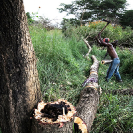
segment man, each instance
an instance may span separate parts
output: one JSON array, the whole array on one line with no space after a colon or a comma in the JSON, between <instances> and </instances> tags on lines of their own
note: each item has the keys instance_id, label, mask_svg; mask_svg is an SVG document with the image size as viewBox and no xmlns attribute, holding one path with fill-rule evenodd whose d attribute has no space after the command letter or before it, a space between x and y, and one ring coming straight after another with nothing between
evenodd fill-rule
<instances>
[{"instance_id":1,"label":"man","mask_svg":"<svg viewBox=\"0 0 133 133\"><path fill-rule=\"evenodd\" d=\"M106 80L108 82L110 78L111 78L113 74L115 75L116 79L118 82L122 82L121 76L120 76L119 72L119 68L120 60L116 52L115 48L118 41L114 41L113 43L109 43L109 39L107 38L106 38L102 40L101 37L101 31L98 35L98 38L96 37L98 43L101 45L107 46L107 54L105 56L108 54L109 54L110 58L111 56L112 61L107 71ZM113 46L114 45L114 48Z\"/></svg>"}]
</instances>

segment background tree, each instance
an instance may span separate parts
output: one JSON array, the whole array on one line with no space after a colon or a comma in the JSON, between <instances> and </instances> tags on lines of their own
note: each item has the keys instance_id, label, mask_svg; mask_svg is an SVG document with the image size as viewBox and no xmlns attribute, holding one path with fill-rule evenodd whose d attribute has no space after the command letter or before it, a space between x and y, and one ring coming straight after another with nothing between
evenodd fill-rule
<instances>
[{"instance_id":1,"label":"background tree","mask_svg":"<svg viewBox=\"0 0 133 133\"><path fill-rule=\"evenodd\" d=\"M124 12L125 13L121 15L123 16L120 17L120 23L123 27L130 26L133 28L133 10L128 10Z\"/></svg>"},{"instance_id":2,"label":"background tree","mask_svg":"<svg viewBox=\"0 0 133 133\"><path fill-rule=\"evenodd\" d=\"M38 73L36 67L36 59L33 46L31 40L27 23L26 15L24 9L23 1L21 0L13 1L15 0L1 0L0 3L0 59L0 113L0 125L2 132L3 133L30 133L31 123L30 117L32 114L33 109L41 99L41 94L39 81L38 77Z\"/></svg>"},{"instance_id":3,"label":"background tree","mask_svg":"<svg viewBox=\"0 0 133 133\"><path fill-rule=\"evenodd\" d=\"M33 18L29 12L26 13L26 14L28 22L28 24L30 24L34 22Z\"/></svg>"},{"instance_id":4,"label":"background tree","mask_svg":"<svg viewBox=\"0 0 133 133\"><path fill-rule=\"evenodd\" d=\"M78 20L82 20L83 23L83 21L94 20L98 20L102 18L107 18L112 19L117 18L120 13L123 12L124 9L126 5L126 0L77 0L75 1L71 4L65 4L61 3L63 4L59 5L64 7L60 8L59 9L60 12L64 12L64 11L68 13L66 14L74 14L77 19L78 17Z\"/></svg>"}]
</instances>

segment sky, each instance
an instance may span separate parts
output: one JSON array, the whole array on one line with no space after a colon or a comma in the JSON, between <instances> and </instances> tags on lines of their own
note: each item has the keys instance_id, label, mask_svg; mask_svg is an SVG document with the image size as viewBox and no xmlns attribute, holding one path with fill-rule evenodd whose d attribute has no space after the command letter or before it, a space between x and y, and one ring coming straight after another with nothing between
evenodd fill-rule
<instances>
[{"instance_id":1,"label":"sky","mask_svg":"<svg viewBox=\"0 0 133 133\"><path fill-rule=\"evenodd\" d=\"M25 9L25 12L30 12L30 13L34 12L32 13L38 12L38 16L44 16L42 17L47 18L54 24L58 24L63 20L61 19L66 18L75 17L72 15L66 16L66 13L65 12L61 13L58 12L60 11L56 8L60 8L60 6L58 6L62 3L69 4L73 3L71 2L75 0L23 0ZM127 0L128 4L129 4L127 8L129 10L133 10L133 0Z\"/></svg>"}]
</instances>

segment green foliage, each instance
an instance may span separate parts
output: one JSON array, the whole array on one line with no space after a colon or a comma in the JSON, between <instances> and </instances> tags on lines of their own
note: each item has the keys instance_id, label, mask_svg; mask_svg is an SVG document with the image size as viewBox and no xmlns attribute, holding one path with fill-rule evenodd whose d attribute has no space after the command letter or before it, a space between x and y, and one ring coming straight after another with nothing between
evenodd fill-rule
<instances>
[{"instance_id":1,"label":"green foliage","mask_svg":"<svg viewBox=\"0 0 133 133\"><path fill-rule=\"evenodd\" d=\"M61 23L62 29L62 31L65 35L66 29L70 28L70 25L72 27L73 26L78 27L76 26L80 25L80 21L76 19L70 18L72 19L65 19L65 17Z\"/></svg>"},{"instance_id":2,"label":"green foliage","mask_svg":"<svg viewBox=\"0 0 133 133\"><path fill-rule=\"evenodd\" d=\"M95 35L96 37L101 30L106 24L105 22L100 21L96 21L94 22L89 22L88 25L84 26L80 26L76 27L76 28L72 26L69 24L67 27L66 31L64 32L65 36L69 37L73 36L78 40L80 40L83 36L84 38L88 36L89 36L88 41L91 43L92 40L94 44ZM123 27L119 25L112 26L114 25L111 24L110 23L102 33L101 35L103 39L104 38L106 37L110 38L110 42L113 42L114 40L118 40L119 45L124 46L133 46L133 32L130 27L128 27L125 29L123 29Z\"/></svg>"},{"instance_id":3,"label":"green foliage","mask_svg":"<svg viewBox=\"0 0 133 133\"><path fill-rule=\"evenodd\" d=\"M37 16L38 12L33 13L33 11L31 15L28 11L26 14L28 23L29 25L35 22L35 18L39 17L38 16L38 14Z\"/></svg>"},{"instance_id":4,"label":"green foliage","mask_svg":"<svg viewBox=\"0 0 133 133\"><path fill-rule=\"evenodd\" d=\"M39 73L39 77L41 85L41 89L44 95L46 101L49 100L56 100L61 97L64 96L64 98L68 99L73 101L73 92L77 90L78 88L80 91L80 86L85 79L85 78L82 73L83 73L82 69L84 68L86 60L85 60L82 55L84 52L82 51L87 51L87 49L83 42L78 42L74 39L76 38L68 39L70 40L64 38L60 31L57 30L48 32L44 29L42 29L38 27L34 27L30 26L30 32L35 50L38 62L37 65ZM76 97L79 93L79 91L78 91L74 93ZM60 90L61 88L62 92L56 90ZM71 88L75 88L76 90L71 89Z\"/></svg>"},{"instance_id":5,"label":"green foliage","mask_svg":"<svg viewBox=\"0 0 133 133\"><path fill-rule=\"evenodd\" d=\"M130 26L133 28L133 18L132 20L133 16L133 10L126 10L122 15L120 18L120 23L123 27Z\"/></svg>"},{"instance_id":6,"label":"green foliage","mask_svg":"<svg viewBox=\"0 0 133 133\"><path fill-rule=\"evenodd\" d=\"M110 132L108 133L117 132L131 132L133 129L132 130L133 124L132 122L133 118L133 113L132 115L133 107L132 109L133 102L133 98L129 96L121 96L109 94L105 94L105 93L101 95L100 105L94 123L91 133L93 133L93 130L95 133L104 132ZM120 103L120 101L122 101L125 103Z\"/></svg>"},{"instance_id":7,"label":"green foliage","mask_svg":"<svg viewBox=\"0 0 133 133\"><path fill-rule=\"evenodd\" d=\"M34 22L34 21L30 13L28 12L26 13L28 24L30 24Z\"/></svg>"},{"instance_id":8,"label":"green foliage","mask_svg":"<svg viewBox=\"0 0 133 133\"><path fill-rule=\"evenodd\" d=\"M76 0L71 3L73 4L61 4L62 8L59 8L60 13L61 12L65 12L64 11L68 13L68 14L72 14L76 16L75 17L79 19L80 21L81 19L85 21L85 20L89 21L87 20L97 20L103 18L111 18L109 19L117 18L119 15L124 9L126 5L126 0Z\"/></svg>"},{"instance_id":9,"label":"green foliage","mask_svg":"<svg viewBox=\"0 0 133 133\"><path fill-rule=\"evenodd\" d=\"M67 38L63 36L60 30L46 31L44 28L38 27L29 26L31 36L37 58L37 66L39 74L40 84L41 82L41 88L43 95L45 101L53 101L62 98L66 99L72 103L72 104L76 105L78 101L80 93L83 88L81 85L86 79L89 75L89 70L93 62L89 57L89 60L85 59L83 55L85 55L88 51L83 41L79 36L77 42L77 35L75 38L76 33L74 32L71 33L71 38ZM106 70L108 69L108 65L100 64L98 73L99 79L99 84L102 89L102 94L100 97L100 102L98 108L97 114L95 120L93 124L91 133L108 132L112 133L113 132L132 132L133 128L133 113L132 115L133 110L132 105L133 107L133 97L129 95L115 95L108 91L115 90L133 88L133 81L132 76L133 70L127 69L133 65L131 63L133 59L133 55L130 59L131 62L128 61L131 54L133 53L127 49L122 50L118 48L116 49L121 61L120 72L123 82L122 84L116 82L114 77L111 78L110 82L106 83L104 78L106 74ZM93 44L92 50L89 56L94 55L100 62L103 58L103 57L106 52L107 51ZM100 30L104 23L100 23L100 25L95 23L95 25L90 23L90 27ZM118 32L122 30L120 26L117 28L112 28L110 24L109 30L115 30ZM86 27L76 27L81 29L82 34L87 35L88 32L84 33ZM126 69L130 72L124 70Z\"/></svg>"},{"instance_id":10,"label":"green foliage","mask_svg":"<svg viewBox=\"0 0 133 133\"><path fill-rule=\"evenodd\" d=\"M130 52L130 51L127 50L129 49L123 51L122 50L120 55L121 61L121 67L122 65L121 69L123 74L131 74L129 75L133 76L133 66L132 68L133 64L133 51Z\"/></svg>"}]
</instances>

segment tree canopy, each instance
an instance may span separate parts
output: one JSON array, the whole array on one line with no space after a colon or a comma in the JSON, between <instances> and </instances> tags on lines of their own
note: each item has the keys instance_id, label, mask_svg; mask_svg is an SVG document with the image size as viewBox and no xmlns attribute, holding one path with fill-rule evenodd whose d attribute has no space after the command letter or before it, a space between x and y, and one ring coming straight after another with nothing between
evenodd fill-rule
<instances>
[{"instance_id":1,"label":"tree canopy","mask_svg":"<svg viewBox=\"0 0 133 133\"><path fill-rule=\"evenodd\" d=\"M73 4L66 4L62 3L59 5L63 7L58 9L60 10L58 11L63 12L64 12L64 11L68 13L66 14L74 14L76 18L77 18L84 21L93 20L97 20L103 18L107 18L111 19L118 18L119 14L121 14L124 10L126 6L126 0L76 0L71 3Z\"/></svg>"},{"instance_id":2,"label":"tree canopy","mask_svg":"<svg viewBox=\"0 0 133 133\"><path fill-rule=\"evenodd\" d=\"M121 15L123 16L120 17L120 23L123 27L130 26L133 28L133 10L128 10L124 12L125 13Z\"/></svg>"}]
</instances>

